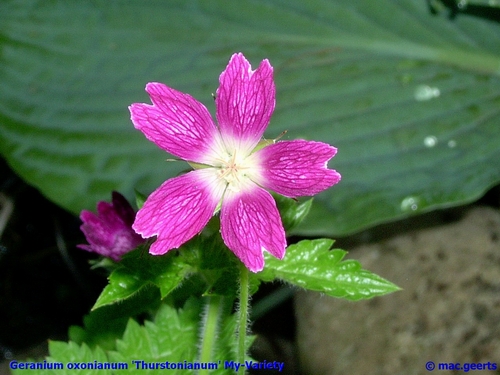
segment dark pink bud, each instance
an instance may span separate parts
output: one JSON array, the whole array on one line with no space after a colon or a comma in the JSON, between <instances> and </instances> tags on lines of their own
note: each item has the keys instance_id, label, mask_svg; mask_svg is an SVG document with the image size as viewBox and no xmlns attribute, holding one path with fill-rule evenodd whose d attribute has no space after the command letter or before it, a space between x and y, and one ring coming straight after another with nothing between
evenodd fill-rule
<instances>
[{"instance_id":1,"label":"dark pink bud","mask_svg":"<svg viewBox=\"0 0 500 375\"><path fill-rule=\"evenodd\" d=\"M80 217L83 223L80 227L90 245L77 245L78 248L108 257L116 261L120 260L122 255L134 249L145 240L132 229L132 224L135 218L135 212L127 200L119 192L112 192L112 203L101 201L97 204L97 214L86 210L82 211Z\"/></svg>"}]
</instances>

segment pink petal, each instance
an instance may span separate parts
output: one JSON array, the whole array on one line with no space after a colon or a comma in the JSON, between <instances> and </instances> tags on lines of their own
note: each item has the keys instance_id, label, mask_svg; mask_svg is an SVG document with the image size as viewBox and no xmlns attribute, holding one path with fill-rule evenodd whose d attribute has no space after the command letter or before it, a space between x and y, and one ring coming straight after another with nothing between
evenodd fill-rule
<instances>
[{"instance_id":1,"label":"pink petal","mask_svg":"<svg viewBox=\"0 0 500 375\"><path fill-rule=\"evenodd\" d=\"M339 182L341 178L340 174L334 170L327 169L327 163L336 153L337 149L327 144L319 142L300 140L282 141L265 147L251 156L256 158L261 167L260 178L256 182L265 188L276 192L287 197L312 196L326 189Z\"/></svg>"},{"instance_id":2,"label":"pink petal","mask_svg":"<svg viewBox=\"0 0 500 375\"><path fill-rule=\"evenodd\" d=\"M207 223L214 213L216 207L222 196L222 191L213 189L212 182L209 178L210 168L193 171L166 181L148 197L142 208L138 212L133 226L134 230L145 238L157 236L157 240L151 245L150 254L161 255L172 249L177 248L200 232Z\"/></svg>"},{"instance_id":3,"label":"pink petal","mask_svg":"<svg viewBox=\"0 0 500 375\"><path fill-rule=\"evenodd\" d=\"M217 91L216 100L217 118L222 136L226 144L235 140L241 141L245 148L253 149L261 139L268 124L275 107L275 87L273 77L273 69L268 60L263 60L257 70L252 71L250 64L240 52L232 56L227 67L220 76L220 85Z\"/></svg>"},{"instance_id":4,"label":"pink petal","mask_svg":"<svg viewBox=\"0 0 500 375\"><path fill-rule=\"evenodd\" d=\"M183 159L200 163L206 163L214 142L219 136L218 131L206 107L192 97L170 88L160 83L148 83L146 89L154 105L138 103L132 104L129 108L134 126L145 134L146 138L171 154Z\"/></svg>"},{"instance_id":5,"label":"pink petal","mask_svg":"<svg viewBox=\"0 0 500 375\"><path fill-rule=\"evenodd\" d=\"M85 210L81 211L80 218L83 223L80 227L90 245L79 245L80 248L91 251L92 247L101 248L111 248L113 244L113 233L118 229L120 229L116 219L110 214L111 220L108 219L107 214L105 220L102 216L105 210L103 204L111 206L111 204L104 202L99 202L98 209L100 217L89 211Z\"/></svg>"},{"instance_id":6,"label":"pink petal","mask_svg":"<svg viewBox=\"0 0 500 375\"><path fill-rule=\"evenodd\" d=\"M264 266L263 250L267 251L281 260L285 254L286 242L284 230L279 213L274 200L270 193L256 186L238 193L226 191L221 210L221 234L225 243L245 265L250 271L257 272L262 270Z\"/></svg>"},{"instance_id":7,"label":"pink petal","mask_svg":"<svg viewBox=\"0 0 500 375\"><path fill-rule=\"evenodd\" d=\"M125 223L123 219L119 215L115 209L114 204L103 201L99 201L97 207L98 217L110 232L115 232L125 227ZM81 215L83 218L83 211Z\"/></svg>"},{"instance_id":8,"label":"pink petal","mask_svg":"<svg viewBox=\"0 0 500 375\"><path fill-rule=\"evenodd\" d=\"M98 203L97 208L98 215L86 210L82 211L80 217L83 223L81 229L90 245L76 245L80 248L92 252L94 252L113 259L118 262L122 255L134 249L144 240L132 230L131 226L134 219L135 213L133 209L125 198L117 192L112 192L112 203L102 201Z\"/></svg>"},{"instance_id":9,"label":"pink petal","mask_svg":"<svg viewBox=\"0 0 500 375\"><path fill-rule=\"evenodd\" d=\"M135 211L125 197L119 193L113 190L112 195L112 204L114 209L116 213L121 219L126 226L131 227L135 217Z\"/></svg>"}]
</instances>

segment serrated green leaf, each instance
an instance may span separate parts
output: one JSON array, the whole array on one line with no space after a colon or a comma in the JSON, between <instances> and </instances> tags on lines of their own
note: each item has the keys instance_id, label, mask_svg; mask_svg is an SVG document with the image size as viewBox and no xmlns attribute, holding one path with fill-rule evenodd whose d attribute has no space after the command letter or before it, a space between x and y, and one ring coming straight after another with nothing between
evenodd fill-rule
<instances>
[{"instance_id":1,"label":"serrated green leaf","mask_svg":"<svg viewBox=\"0 0 500 375\"><path fill-rule=\"evenodd\" d=\"M317 240L304 240L287 248L285 258L282 260L266 255L266 264L264 270L255 276L264 281L272 281L276 278L309 290L321 292L333 297L337 297L352 300L358 300L386 294L399 290L397 286L381 277L361 268L360 262L353 260L342 261L347 252L339 249L329 250L335 241L328 239L319 239Z\"/></svg>"},{"instance_id":2,"label":"serrated green leaf","mask_svg":"<svg viewBox=\"0 0 500 375\"><path fill-rule=\"evenodd\" d=\"M142 91L147 81L160 81L192 95L215 111L211 94L217 87L217 78L233 52L243 51L255 67L262 58L269 58L274 67L277 87L277 108L265 137L270 139L288 129L285 139L313 139L331 143L340 151L330 164L343 175L341 183L316 197L309 218L298 227L296 232L309 235L326 234L333 236L352 232L365 227L432 209L471 202L500 180L500 125L500 23L462 15L450 21L445 12L433 15L425 0L361 0L357 1L323 0L243 0L230 4L226 1L159 1L114 3L101 0L90 2L40 2L33 0L5 0L0 3L0 137L0 151L19 175L54 201L76 213L108 198L111 190L119 190L132 197L134 187L148 193L185 168L188 164L164 162L169 157L132 128L127 107L130 103L149 101Z\"/></svg>"},{"instance_id":3,"label":"serrated green leaf","mask_svg":"<svg viewBox=\"0 0 500 375\"><path fill-rule=\"evenodd\" d=\"M113 271L109 277L109 283L105 288L94 305L93 309L118 302L131 297L145 288L151 287L155 287L159 289L161 298L165 297L177 287L191 270L191 269L175 251L170 252L162 256L152 256L140 248L124 256L118 268Z\"/></svg>"},{"instance_id":4,"label":"serrated green leaf","mask_svg":"<svg viewBox=\"0 0 500 375\"><path fill-rule=\"evenodd\" d=\"M193 374L193 370L157 369L149 369L147 363L182 363L186 362L191 363L195 362L197 354L198 330L200 322L201 304L195 300L189 300L183 309L177 310L167 305L163 304L156 314L154 322L146 321L142 327L135 320L130 320L122 339L117 342L117 350L109 353L110 359L114 361L135 361L128 371L134 370L147 375L163 374L167 372L177 375L186 374ZM118 375L128 373L124 371L115 373ZM144 369L142 360L146 364Z\"/></svg>"},{"instance_id":5,"label":"serrated green leaf","mask_svg":"<svg viewBox=\"0 0 500 375\"><path fill-rule=\"evenodd\" d=\"M80 345L73 342L50 342L49 347L50 357L33 363L57 363L62 366L63 370L17 370L13 373L22 375L29 374L45 375L54 374L87 374L122 375L136 372L147 375L165 374L184 375L195 373L189 366L199 364L198 353L198 339L202 308L201 301L193 298L187 301L181 309L176 309L166 304L162 304L156 313L153 321L145 321L142 326L133 319L129 320L122 337L117 341L115 350L111 350L106 352L97 346L93 350L85 344ZM236 346L236 338L234 334L236 323L235 316L230 314L232 306L229 302L223 310L220 333L214 345L213 352L213 359L210 363L215 365L216 369L209 372L215 374L231 374L235 371L224 367L224 361L234 361L236 357L234 350ZM249 336L246 343L249 349L254 339L254 336ZM116 366L108 371L105 366ZM75 369L75 364L79 365L79 369ZM178 369L183 365L185 369ZM162 366L171 366L166 369Z\"/></svg>"},{"instance_id":6,"label":"serrated green leaf","mask_svg":"<svg viewBox=\"0 0 500 375\"><path fill-rule=\"evenodd\" d=\"M208 236L204 234L194 238L183 246L177 251L172 251L162 256L152 256L141 248L126 254L109 276L109 283L105 288L94 305L93 309L128 300L135 297L137 293L154 294L156 289L160 292L159 298L163 299L181 285L181 289L175 293L174 300L182 305L188 297L195 295L222 295L234 298L238 285L238 260L222 241L220 234L216 232ZM254 283L250 286L254 292L258 284ZM128 304L134 305L133 301Z\"/></svg>"},{"instance_id":7,"label":"serrated green leaf","mask_svg":"<svg viewBox=\"0 0 500 375\"><path fill-rule=\"evenodd\" d=\"M58 361L64 364L66 369L70 370L67 374L95 375L99 374L108 375L112 375L113 371L105 368L104 366L109 365L108 357L102 349L98 347L91 349L85 344L79 345L73 342L66 343L64 342L51 341L49 344L49 355L48 360ZM76 364L78 364L80 368L76 369Z\"/></svg>"},{"instance_id":8,"label":"serrated green leaf","mask_svg":"<svg viewBox=\"0 0 500 375\"><path fill-rule=\"evenodd\" d=\"M142 280L137 280L131 272L124 268L119 268L112 272L108 279L109 283L101 293L93 307L94 310L100 307L115 303L131 297L148 285L151 286L148 281Z\"/></svg>"},{"instance_id":9,"label":"serrated green leaf","mask_svg":"<svg viewBox=\"0 0 500 375\"><path fill-rule=\"evenodd\" d=\"M153 312L158 308L161 302L161 298L158 288L147 287L134 294L130 297L120 301L120 303L112 303L92 311L88 315L84 317L84 323L83 327L75 326L71 326L69 330L69 339L79 344L85 343L91 348L98 346L105 350L110 350L115 348L116 339L122 337L125 328L130 317L136 317L141 314Z\"/></svg>"},{"instance_id":10,"label":"serrated green leaf","mask_svg":"<svg viewBox=\"0 0 500 375\"><path fill-rule=\"evenodd\" d=\"M52 366L52 369L38 370L19 370L13 371L13 374L20 375L30 374L43 375L68 375L72 374L79 375L113 375L112 365L108 360L106 353L98 347L91 349L86 344L80 345L73 342L69 342L49 341L49 350L50 356L42 360L36 362L42 365ZM119 366L122 364L113 364Z\"/></svg>"}]
</instances>

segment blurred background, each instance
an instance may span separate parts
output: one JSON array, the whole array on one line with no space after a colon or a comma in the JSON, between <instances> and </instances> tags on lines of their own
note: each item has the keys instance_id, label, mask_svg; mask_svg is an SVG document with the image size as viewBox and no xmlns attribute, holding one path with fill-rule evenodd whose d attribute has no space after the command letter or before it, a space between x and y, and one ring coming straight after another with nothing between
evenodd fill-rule
<instances>
[{"instance_id":1,"label":"blurred background","mask_svg":"<svg viewBox=\"0 0 500 375\"><path fill-rule=\"evenodd\" d=\"M78 215L82 209L94 210L98 200L109 200L113 189L132 199L134 187L147 194L186 166L181 163L166 163L167 156L132 127L127 108L132 102L148 102L144 89L146 82L159 81L195 97L215 113L211 95L218 87L218 76L234 52L243 52L255 68L264 57L273 64L277 89L277 107L265 137L273 138L288 129L285 139L316 139L338 147L338 154L329 164L343 175L340 184L316 197L310 217L293 232L294 238L323 236L337 238L346 250L422 228L441 227L470 216L462 212L473 204L498 209L500 173L500 3L494 0L378 0L317 0L165 1L56 1L4 0L0 2L0 272L0 352L7 359L52 339L65 339L68 325L79 324L106 283L105 276L89 270L88 260L95 257L74 247L83 242ZM297 360L294 309L291 299L287 300L254 327L268 335L259 348L288 357L289 364ZM489 325L500 326L500 303L488 305ZM498 268L493 268L490 288L499 292ZM499 246L490 232L493 260ZM280 286L263 291L256 301L278 290ZM469 258L483 254L471 244ZM422 268L425 277L441 272ZM460 357L441 360L460 361ZM407 265L403 256L400 266Z\"/></svg>"}]
</instances>

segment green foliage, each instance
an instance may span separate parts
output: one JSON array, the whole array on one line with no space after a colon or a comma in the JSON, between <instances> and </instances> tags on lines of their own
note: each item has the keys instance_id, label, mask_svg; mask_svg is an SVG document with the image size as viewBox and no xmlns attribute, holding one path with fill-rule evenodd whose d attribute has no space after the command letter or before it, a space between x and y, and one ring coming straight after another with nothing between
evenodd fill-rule
<instances>
[{"instance_id":1,"label":"green foliage","mask_svg":"<svg viewBox=\"0 0 500 375\"><path fill-rule=\"evenodd\" d=\"M112 271L109 277L109 283L104 289L93 308L95 309L132 298L139 292L153 295L157 290L161 299L166 297L179 288L174 294L173 298L181 303L190 295L196 292L202 295L218 295L235 296L238 283L238 261L234 256L224 245L218 233L214 233L208 236L198 236L177 250L173 250L162 256L152 256L144 248L140 248L124 256L117 268ZM257 285L254 284L252 290L256 290ZM153 287L153 291L147 290Z\"/></svg>"},{"instance_id":2,"label":"green foliage","mask_svg":"<svg viewBox=\"0 0 500 375\"><path fill-rule=\"evenodd\" d=\"M136 190L134 190L135 194L135 199L136 205L138 209L142 208L147 198L148 197L144 194Z\"/></svg>"},{"instance_id":3,"label":"green foliage","mask_svg":"<svg viewBox=\"0 0 500 375\"><path fill-rule=\"evenodd\" d=\"M50 342L50 356L37 363L52 362L61 364L62 370L16 370L13 374L98 374L120 375L135 372L153 375L168 372L174 374L193 374L193 369L184 367L199 363L213 363L217 369L209 372L215 374L232 374L234 369L224 367L226 362L240 362L237 358L244 358L255 338L246 336L238 353L239 342L236 332L246 332L246 325L239 326L237 318L246 323L247 311L239 305L241 316L232 313L240 282L238 269L242 266L224 245L219 234L213 232L198 236L177 251L172 251L162 256L151 256L141 247L124 256L120 264L100 262L99 266L111 269L109 284L102 293L91 312L84 320L84 327L70 327L70 343ZM289 246L284 261L266 255L266 268L260 273L251 275L250 294L255 293L261 281L281 280L291 284L337 297L355 300L381 295L398 290L395 285L361 268L358 262L350 260L343 261L346 252L342 250L330 250L333 240L304 241ZM278 198L281 213L288 228L298 224L304 219L312 200L301 202ZM141 325L139 317L147 319ZM79 368L70 367L77 364Z\"/></svg>"},{"instance_id":4,"label":"green foliage","mask_svg":"<svg viewBox=\"0 0 500 375\"><path fill-rule=\"evenodd\" d=\"M22 370L14 370L12 375L24 375L28 374L47 375L68 375L72 374L81 375L113 375L115 373L107 369L99 369L100 364L104 364L109 362L106 353L100 348L91 349L85 344L79 345L73 342L65 343L66 342L50 341L49 346L50 356L43 360L36 363L45 364L45 367L53 366L57 364L62 367L55 369L55 367L39 370L30 369ZM75 368L76 363L80 368Z\"/></svg>"},{"instance_id":5,"label":"green foliage","mask_svg":"<svg viewBox=\"0 0 500 375\"><path fill-rule=\"evenodd\" d=\"M436 12L444 10L447 7L456 12L467 12L471 8L475 8L476 12L478 7L484 7L485 9L492 8L500 8L500 1L496 0L428 0L430 7Z\"/></svg>"},{"instance_id":6,"label":"green foliage","mask_svg":"<svg viewBox=\"0 0 500 375\"><path fill-rule=\"evenodd\" d=\"M311 208L313 202L313 198L305 200L299 202L293 199L288 198L277 194L272 194L276 201L277 206L281 214L282 221L285 229L287 233L292 232L303 220L308 214Z\"/></svg>"},{"instance_id":7,"label":"green foliage","mask_svg":"<svg viewBox=\"0 0 500 375\"><path fill-rule=\"evenodd\" d=\"M337 236L372 225L440 207L462 204L478 198L486 189L500 181L500 128L498 124L500 97L500 23L461 14L450 20L447 12L432 13L426 0L365 0L355 1L313 0L243 0L230 4L226 1L132 1L116 3L101 0L90 2L40 2L33 0L5 0L0 3L0 97L0 152L19 175L55 202L74 212L95 207L96 201L107 199L111 190L119 190L131 198L135 188L148 193L189 165L181 162L164 162L169 157L133 128L126 106L149 100L142 90L147 81L160 81L194 96L215 111L211 94L218 86L217 78L233 52L243 51L255 66L262 58L269 58L274 67L277 86L277 107L266 136L271 139L288 129L285 139L306 138L331 143L340 150L330 165L344 176L340 184L318 196L311 210L311 221L296 227L297 234ZM480 0L467 3L486 4Z\"/></svg>"},{"instance_id":8,"label":"green foliage","mask_svg":"<svg viewBox=\"0 0 500 375\"><path fill-rule=\"evenodd\" d=\"M185 263L178 253L174 251L162 256L152 256L145 251L141 246L140 248L124 256L118 267L113 271L109 277L109 283L102 292L93 308L96 309L100 307L122 301L133 296L148 287L156 287L159 291L162 299L175 289L184 278L191 270L189 266Z\"/></svg>"},{"instance_id":9,"label":"green foliage","mask_svg":"<svg viewBox=\"0 0 500 375\"><path fill-rule=\"evenodd\" d=\"M172 251L162 256L153 256L140 248L126 255L109 277L109 282L94 305L94 309L115 304L120 301L120 311L127 311L124 306L141 306L150 304L136 301L159 300L171 295L172 300L176 306L182 306L190 295L219 295L235 298L239 282L238 261L223 243L220 236L216 231L211 234L198 236L183 246L177 251ZM322 292L331 296L355 300L384 294L399 290L395 285L361 268L358 262L353 260L342 261L346 253L342 250L330 250L333 240L302 241L295 245L289 246L284 260L280 261L266 253L266 267L261 273L252 276L250 290L252 294L256 292L261 281L272 281L276 278L307 289ZM311 200L301 202L281 197L276 197L285 225L290 228L301 223L311 206ZM74 328L74 334L78 333L80 329Z\"/></svg>"},{"instance_id":10,"label":"green foliage","mask_svg":"<svg viewBox=\"0 0 500 375\"><path fill-rule=\"evenodd\" d=\"M158 311L154 322L146 321L142 326L133 320L129 321L122 339L117 342L116 351L109 353L110 360L114 362L129 362L133 359L149 362L163 362L168 361L173 363L186 361L193 362L197 359L198 330L201 306L199 301L191 300L186 303L183 309L178 311L167 305L162 305ZM165 369L140 370L148 375L165 373ZM192 374L193 370L171 371L176 374ZM138 364L134 363L131 368L135 369Z\"/></svg>"},{"instance_id":11,"label":"green foliage","mask_svg":"<svg viewBox=\"0 0 500 375\"><path fill-rule=\"evenodd\" d=\"M197 346L202 305L203 300L189 299L182 309L176 309L166 304L162 304L156 313L153 321L145 321L143 325L130 318L125 329L113 348L104 350L97 345L93 350L85 342L81 345L71 341L67 343L52 341L49 345L50 356L44 360L48 362L63 363L63 370L14 370L13 375L34 374L40 375L57 374L63 375L70 374L93 374L116 375L138 373L151 375L168 373L180 375L194 373L193 369L163 369L159 367L166 362L174 365L180 363L184 365L199 362ZM224 361L235 360L234 347L236 346L234 333L235 325L235 317L226 311L221 324L222 328L217 340L214 344L213 362L218 364L218 369L209 373L216 374L229 374L232 372L224 369ZM101 369L89 369L89 365L97 366L106 364L113 365L125 364L127 368ZM86 365L85 369L71 369L67 364L75 364ZM248 348L254 339L248 338ZM43 364L44 359L36 362ZM148 368L151 366L159 368Z\"/></svg>"},{"instance_id":12,"label":"green foliage","mask_svg":"<svg viewBox=\"0 0 500 375\"><path fill-rule=\"evenodd\" d=\"M334 297L338 297L351 300L360 300L382 295L399 290L397 286L386 280L366 270L362 269L360 263L354 260L348 260L342 261L347 252L339 249L329 250L335 241L327 239L305 240L287 248L287 252L283 261L278 260L270 256L266 256L266 266L262 272L256 275L263 281L271 281L275 279L279 279L308 290L318 291Z\"/></svg>"},{"instance_id":13,"label":"green foliage","mask_svg":"<svg viewBox=\"0 0 500 375\"><path fill-rule=\"evenodd\" d=\"M90 312L83 320L83 327L77 326L71 326L69 330L69 339L79 344L85 343L92 348L98 346L106 350L114 348L116 340L122 336L128 321L130 317L134 317L145 314L149 315L155 312L158 308L161 302L160 294L158 289L153 287L147 287L134 294L129 298L112 303L96 309Z\"/></svg>"}]
</instances>

